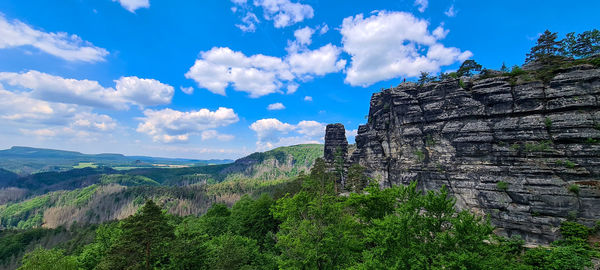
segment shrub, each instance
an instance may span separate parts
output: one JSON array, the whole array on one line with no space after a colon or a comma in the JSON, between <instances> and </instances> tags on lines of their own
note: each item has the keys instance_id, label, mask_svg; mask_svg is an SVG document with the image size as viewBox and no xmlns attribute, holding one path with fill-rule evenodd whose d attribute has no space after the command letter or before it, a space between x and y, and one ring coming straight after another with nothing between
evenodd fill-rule
<instances>
[{"instance_id":1,"label":"shrub","mask_svg":"<svg viewBox=\"0 0 600 270\"><path fill-rule=\"evenodd\" d=\"M590 228L576 222L569 221L565 221L561 223L560 232L564 239L575 238L583 239L587 239L591 231Z\"/></svg>"},{"instance_id":2,"label":"shrub","mask_svg":"<svg viewBox=\"0 0 600 270\"><path fill-rule=\"evenodd\" d=\"M573 193L577 195L579 194L580 189L579 185L576 184L572 184L568 186L568 190Z\"/></svg>"},{"instance_id":3,"label":"shrub","mask_svg":"<svg viewBox=\"0 0 600 270\"><path fill-rule=\"evenodd\" d=\"M544 121L544 123L546 127L546 128L550 129L552 126L552 122L550 118L546 117Z\"/></svg>"},{"instance_id":4,"label":"shrub","mask_svg":"<svg viewBox=\"0 0 600 270\"><path fill-rule=\"evenodd\" d=\"M571 168L571 169L575 167L576 164L574 162L567 160L566 161L565 159L564 164L567 168Z\"/></svg>"},{"instance_id":5,"label":"shrub","mask_svg":"<svg viewBox=\"0 0 600 270\"><path fill-rule=\"evenodd\" d=\"M498 189L503 191L507 191L509 183L508 185L508 183L503 181L499 181L498 183L497 181L497 187Z\"/></svg>"}]
</instances>

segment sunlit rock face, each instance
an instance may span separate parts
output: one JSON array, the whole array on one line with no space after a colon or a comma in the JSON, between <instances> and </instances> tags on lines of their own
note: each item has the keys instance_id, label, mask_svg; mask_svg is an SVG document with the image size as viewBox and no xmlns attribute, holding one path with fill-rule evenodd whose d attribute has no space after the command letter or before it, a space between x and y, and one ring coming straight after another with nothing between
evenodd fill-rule
<instances>
[{"instance_id":1,"label":"sunlit rock face","mask_svg":"<svg viewBox=\"0 0 600 270\"><path fill-rule=\"evenodd\" d=\"M587 65L560 70L549 82L533 81L517 81L505 76L491 78L467 77L422 85L408 83L373 94L367 124L359 126L355 150L348 159L348 163L359 163L366 167L371 177L377 180L382 187L409 183L416 180L422 189L439 189L445 184L457 199L457 207L489 216L499 235L521 235L527 242L545 244L559 237L558 229L562 220L573 219L588 225L600 218L600 70ZM326 130L325 157L333 149L347 147L343 130L337 127Z\"/></svg>"}]
</instances>

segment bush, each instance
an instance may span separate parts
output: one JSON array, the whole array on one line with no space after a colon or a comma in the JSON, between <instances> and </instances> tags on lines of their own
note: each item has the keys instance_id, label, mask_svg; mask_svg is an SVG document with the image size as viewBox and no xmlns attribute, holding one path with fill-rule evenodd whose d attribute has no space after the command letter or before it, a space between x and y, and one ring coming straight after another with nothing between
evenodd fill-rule
<instances>
[{"instance_id":1,"label":"bush","mask_svg":"<svg viewBox=\"0 0 600 270\"><path fill-rule=\"evenodd\" d=\"M561 235L562 235L564 239L576 238L585 240L586 239L587 239L591 231L590 228L576 222L568 221L564 221L561 225L560 229Z\"/></svg>"},{"instance_id":2,"label":"bush","mask_svg":"<svg viewBox=\"0 0 600 270\"><path fill-rule=\"evenodd\" d=\"M499 181L498 183L497 181L497 187L498 189L503 191L507 191L509 183L508 185L508 183L503 181Z\"/></svg>"},{"instance_id":3,"label":"bush","mask_svg":"<svg viewBox=\"0 0 600 270\"><path fill-rule=\"evenodd\" d=\"M573 193L577 195L579 194L580 189L579 185L575 184L571 184L570 186L569 184L568 190Z\"/></svg>"}]
</instances>

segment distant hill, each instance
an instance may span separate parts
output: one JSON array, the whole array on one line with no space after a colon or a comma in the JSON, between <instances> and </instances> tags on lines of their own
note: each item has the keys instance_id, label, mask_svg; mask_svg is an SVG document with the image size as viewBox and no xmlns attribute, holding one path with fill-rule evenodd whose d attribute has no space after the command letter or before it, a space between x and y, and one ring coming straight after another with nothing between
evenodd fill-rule
<instances>
[{"instance_id":1,"label":"distant hill","mask_svg":"<svg viewBox=\"0 0 600 270\"><path fill-rule=\"evenodd\" d=\"M47 227L53 227L70 224L75 221L79 223L98 223L114 219L120 219L132 214L145 199L152 198L161 203L170 213L180 215L201 214L214 202L234 203L244 194L259 194L263 192L285 194L285 190L298 185L293 180L301 172L308 172L316 158L323 156L323 145L315 144L305 144L278 148L265 152L257 152L228 164L211 165L180 168L144 168L118 171L107 167L73 169L68 171L38 173L18 178L5 182L0 182L0 202L6 202L0 205L0 228L27 228L38 227L43 224ZM50 150L47 154L62 155L70 155L64 151ZM74 156L80 153L72 152Z\"/></svg>"},{"instance_id":2,"label":"distant hill","mask_svg":"<svg viewBox=\"0 0 600 270\"><path fill-rule=\"evenodd\" d=\"M204 160L188 159L139 156L127 156L120 154L105 153L101 154L84 154L79 152L18 146L15 146L9 149L0 150L0 168L11 171L20 175L26 175L39 172L58 171L64 171L76 168L105 166L110 167L123 168L148 167L154 164L168 165L194 166L231 163L233 160Z\"/></svg>"}]
</instances>

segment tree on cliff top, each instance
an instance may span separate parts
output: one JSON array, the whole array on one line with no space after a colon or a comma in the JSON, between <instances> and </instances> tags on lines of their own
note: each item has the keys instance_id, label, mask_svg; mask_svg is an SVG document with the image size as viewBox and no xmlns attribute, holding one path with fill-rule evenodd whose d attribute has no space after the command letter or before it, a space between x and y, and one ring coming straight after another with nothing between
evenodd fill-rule
<instances>
[{"instance_id":1,"label":"tree on cliff top","mask_svg":"<svg viewBox=\"0 0 600 270\"><path fill-rule=\"evenodd\" d=\"M473 60L465 60L461 65L458 70L457 73L458 77L466 76L470 76L472 75L474 71L480 71L482 70L482 66L475 61Z\"/></svg>"},{"instance_id":2,"label":"tree on cliff top","mask_svg":"<svg viewBox=\"0 0 600 270\"><path fill-rule=\"evenodd\" d=\"M562 45L565 50L565 54L570 57L577 58L583 58L590 57L595 55L600 54L600 31L596 29L588 31L575 35L575 32L568 33L562 41Z\"/></svg>"},{"instance_id":3,"label":"tree on cliff top","mask_svg":"<svg viewBox=\"0 0 600 270\"><path fill-rule=\"evenodd\" d=\"M561 56L564 52L561 41L557 41L557 33L549 32L551 31L547 30L539 37L535 46L531 48L530 53L527 54L526 63L530 63L535 61L539 61L543 64L547 64L553 61L556 57Z\"/></svg>"}]
</instances>

